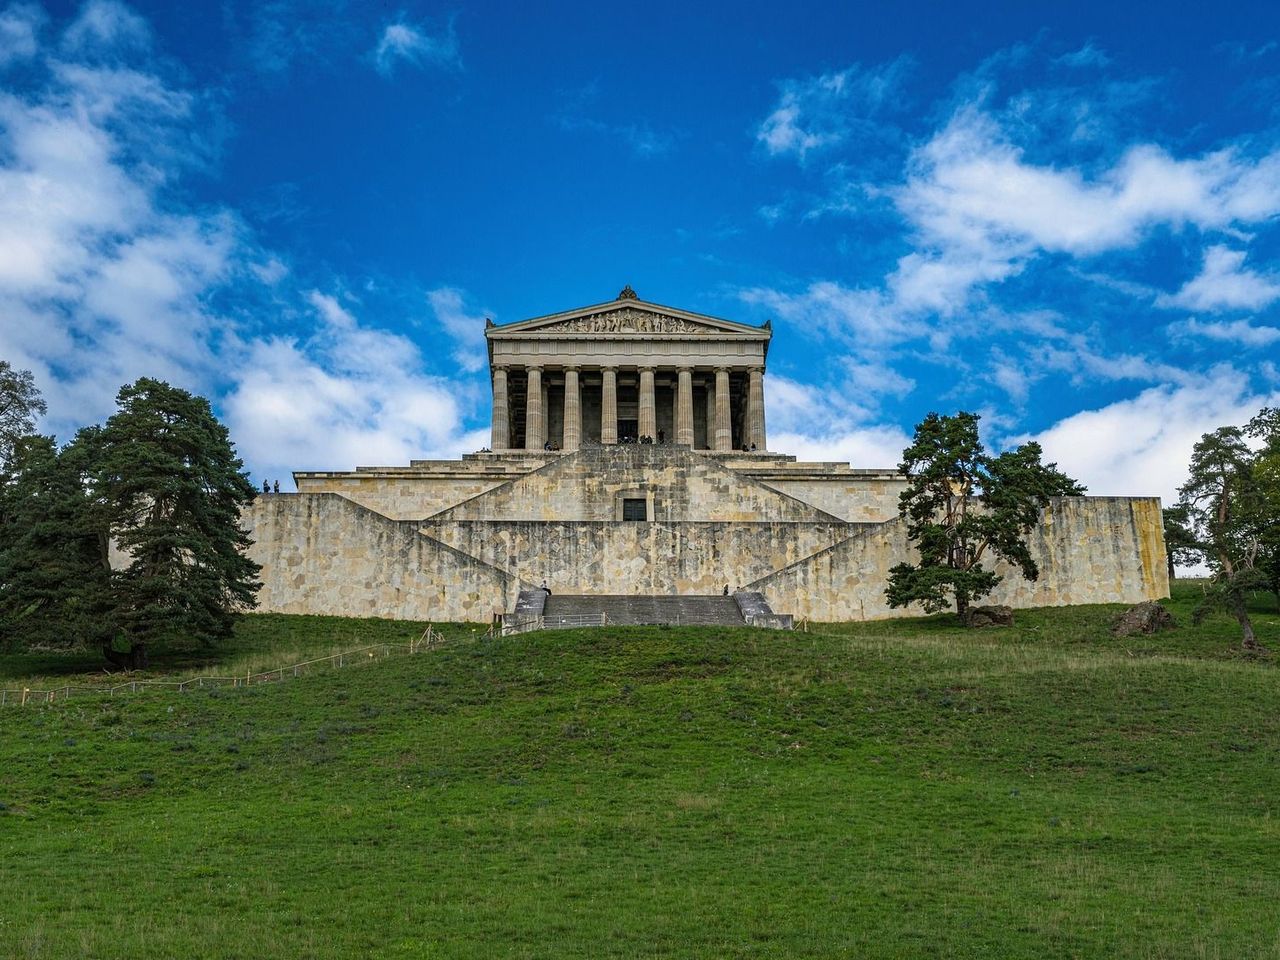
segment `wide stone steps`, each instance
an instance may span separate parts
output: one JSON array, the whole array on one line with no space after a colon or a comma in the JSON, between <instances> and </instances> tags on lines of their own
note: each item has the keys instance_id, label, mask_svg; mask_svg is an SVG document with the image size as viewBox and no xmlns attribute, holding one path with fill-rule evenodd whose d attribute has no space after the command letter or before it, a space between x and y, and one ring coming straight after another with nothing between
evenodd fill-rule
<instances>
[{"instance_id":1,"label":"wide stone steps","mask_svg":"<svg viewBox=\"0 0 1280 960\"><path fill-rule=\"evenodd\" d=\"M738 604L732 596L689 596L568 595L554 594L546 598L543 614L544 628L584 625L589 622L600 622L602 613L609 624L628 625L645 625L650 624L743 626L745 622Z\"/></svg>"}]
</instances>

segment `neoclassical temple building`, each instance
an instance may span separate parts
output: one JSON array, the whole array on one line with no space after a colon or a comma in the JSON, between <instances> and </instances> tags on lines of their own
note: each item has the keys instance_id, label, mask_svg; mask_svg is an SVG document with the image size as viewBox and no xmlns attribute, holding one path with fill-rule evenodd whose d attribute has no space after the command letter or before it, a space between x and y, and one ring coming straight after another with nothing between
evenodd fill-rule
<instances>
[{"instance_id":1,"label":"neoclassical temple building","mask_svg":"<svg viewBox=\"0 0 1280 960\"><path fill-rule=\"evenodd\" d=\"M578 450L582 444L623 444L643 438L717 452L766 449L763 377L771 330L641 303L628 285L610 310L596 306L486 329L493 380L493 450Z\"/></svg>"},{"instance_id":2,"label":"neoclassical temple building","mask_svg":"<svg viewBox=\"0 0 1280 960\"><path fill-rule=\"evenodd\" d=\"M896 506L905 481L890 467L801 462L767 444L764 378L771 330L643 301L628 286L612 301L486 329L493 395L492 447L454 460L294 474L298 494L262 496L244 516L263 570L263 610L447 621L597 619L601 613L619 622L785 623L788 615L826 622L912 614L888 608L883 595L888 569L912 551ZM1009 569L992 600L1016 607L1152 599L1168 595L1160 503L1153 497L1076 497L1053 501L1031 539L1042 576L1030 583Z\"/></svg>"}]
</instances>

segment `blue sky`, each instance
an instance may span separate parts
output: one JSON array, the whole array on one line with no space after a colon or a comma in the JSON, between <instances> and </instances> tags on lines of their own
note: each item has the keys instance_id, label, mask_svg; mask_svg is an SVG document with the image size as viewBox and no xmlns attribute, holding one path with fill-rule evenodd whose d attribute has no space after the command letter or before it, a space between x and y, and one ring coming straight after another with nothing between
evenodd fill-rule
<instances>
[{"instance_id":1,"label":"blue sky","mask_svg":"<svg viewBox=\"0 0 1280 960\"><path fill-rule=\"evenodd\" d=\"M490 394L483 362L483 317L505 322L610 299L628 282L646 299L747 322L775 321L767 385L772 449L873 467L895 464L912 426L926 411L980 410L993 447L1033 437L1096 494L1173 494L1197 436L1280 400L1280 12L1276 3L1204 4L526 4L380 5L279 2L147 5L94 0L82 5L0 5L0 356L35 372L51 406L44 428L64 438L109 414L119 385L148 374L210 396L256 478L457 454L486 444Z\"/></svg>"}]
</instances>

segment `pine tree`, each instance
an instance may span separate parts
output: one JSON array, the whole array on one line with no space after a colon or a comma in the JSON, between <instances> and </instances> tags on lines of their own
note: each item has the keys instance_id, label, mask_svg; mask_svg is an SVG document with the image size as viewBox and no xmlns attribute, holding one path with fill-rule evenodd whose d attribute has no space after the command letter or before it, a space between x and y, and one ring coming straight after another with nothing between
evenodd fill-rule
<instances>
[{"instance_id":1,"label":"pine tree","mask_svg":"<svg viewBox=\"0 0 1280 960\"><path fill-rule=\"evenodd\" d=\"M108 529L130 562L112 574L112 616L129 666L146 666L148 646L206 644L229 635L237 613L255 605L259 567L243 553L251 542L239 524L239 512L255 495L223 425L216 420L206 399L146 377L120 390L117 411L90 440L94 494ZM109 659L120 661L111 646L103 648Z\"/></svg>"},{"instance_id":2,"label":"pine tree","mask_svg":"<svg viewBox=\"0 0 1280 960\"><path fill-rule=\"evenodd\" d=\"M6 646L56 645L71 646L100 642L110 632L106 616L109 571L105 535L94 521L85 483L83 460L75 444L59 452L52 437L32 436L19 439L13 449L9 479L0 496L0 633Z\"/></svg>"},{"instance_id":3,"label":"pine tree","mask_svg":"<svg viewBox=\"0 0 1280 960\"><path fill-rule=\"evenodd\" d=\"M31 372L27 370L15 370L8 361L0 360L0 472L6 471L13 457L16 444L22 438L30 435L34 428L36 418L47 412L47 407L38 390Z\"/></svg>"},{"instance_id":4,"label":"pine tree","mask_svg":"<svg viewBox=\"0 0 1280 960\"><path fill-rule=\"evenodd\" d=\"M916 428L912 445L905 450L898 470L907 477L908 485L899 498L900 513L907 521L907 531L920 556L917 564L901 563L890 569L886 598L894 609L919 602L928 613L944 610L954 601L959 617L967 623L971 602L990 593L1002 579L982 564L985 558L1002 559L1018 567L1025 579L1036 580L1039 572L1025 540L1052 497L1081 495L1085 489L1057 469L1056 464L1041 464L1041 447L1033 441L994 457L987 454L978 434L979 415L960 411L954 418L931 413Z\"/></svg>"},{"instance_id":5,"label":"pine tree","mask_svg":"<svg viewBox=\"0 0 1280 960\"><path fill-rule=\"evenodd\" d=\"M1198 543L1212 571L1210 584L1192 618L1198 623L1214 609L1224 609L1236 617L1242 632L1242 645L1247 651L1259 648L1247 609L1247 596L1252 591L1266 586L1265 577L1257 565L1261 543L1259 527L1266 515L1264 499L1254 477L1254 455L1245 442L1242 428L1223 427L1204 435L1194 448L1187 481L1180 489L1180 506L1185 507Z\"/></svg>"},{"instance_id":6,"label":"pine tree","mask_svg":"<svg viewBox=\"0 0 1280 960\"><path fill-rule=\"evenodd\" d=\"M1169 580L1173 581L1176 577L1176 564L1187 565L1196 563L1202 556L1195 534L1190 528L1190 519L1187 508L1182 504L1162 509L1163 528Z\"/></svg>"}]
</instances>

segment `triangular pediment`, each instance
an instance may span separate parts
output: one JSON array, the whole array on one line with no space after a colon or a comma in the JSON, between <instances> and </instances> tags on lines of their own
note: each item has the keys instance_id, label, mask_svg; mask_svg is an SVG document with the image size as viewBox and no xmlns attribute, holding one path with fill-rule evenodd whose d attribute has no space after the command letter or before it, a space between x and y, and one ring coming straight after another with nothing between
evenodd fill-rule
<instances>
[{"instance_id":1,"label":"triangular pediment","mask_svg":"<svg viewBox=\"0 0 1280 960\"><path fill-rule=\"evenodd\" d=\"M489 327L485 333L491 340L531 334L577 336L729 336L768 340L772 336L769 327L756 327L636 299L624 299L563 312L500 326Z\"/></svg>"}]
</instances>

